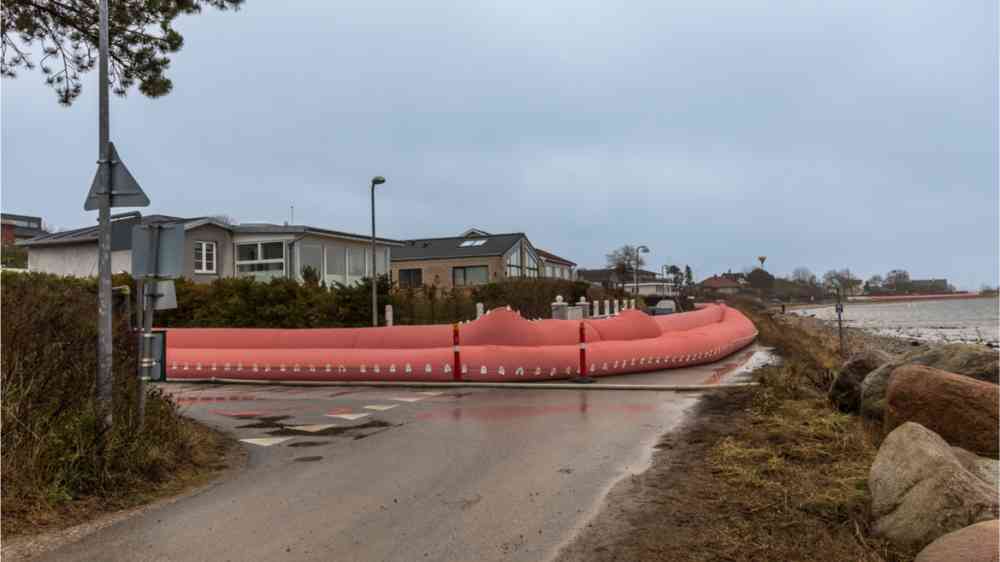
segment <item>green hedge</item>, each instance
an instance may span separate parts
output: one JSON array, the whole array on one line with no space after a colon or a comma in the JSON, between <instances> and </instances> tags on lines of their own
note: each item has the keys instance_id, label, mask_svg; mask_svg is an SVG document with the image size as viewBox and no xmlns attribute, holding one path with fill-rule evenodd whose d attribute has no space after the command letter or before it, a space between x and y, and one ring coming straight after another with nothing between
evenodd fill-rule
<instances>
[{"instance_id":1,"label":"green hedge","mask_svg":"<svg viewBox=\"0 0 1000 562\"><path fill-rule=\"evenodd\" d=\"M134 406L137 397L136 338L130 336L124 314L116 315L114 326L114 426L102 451L94 394L97 363L97 298L95 281L33 273L3 272L0 347L0 391L2 395L2 483L4 534L22 532L25 526L45 519L45 513L66 502L82 496L128 499L135 489L168 479L176 469L207 461L202 455L200 434L180 416L172 402L153 389L148 393L146 422L141 430L137 429Z\"/></svg>"}]
</instances>

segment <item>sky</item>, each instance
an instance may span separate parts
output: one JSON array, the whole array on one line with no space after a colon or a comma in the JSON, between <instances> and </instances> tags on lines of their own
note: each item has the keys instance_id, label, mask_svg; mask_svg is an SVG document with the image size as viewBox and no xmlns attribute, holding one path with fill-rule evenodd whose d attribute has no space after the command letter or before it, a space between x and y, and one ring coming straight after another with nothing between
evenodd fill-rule
<instances>
[{"instance_id":1,"label":"sky","mask_svg":"<svg viewBox=\"0 0 1000 562\"><path fill-rule=\"evenodd\" d=\"M525 231L533 244L590 268L604 266L606 253L623 244L647 245L647 268L689 263L698 279L727 270L742 271L765 254L767 270L780 275L805 266L817 274L845 267L861 278L902 267L914 278L943 277L964 290L998 284L998 12L994 1L690 2L638 1L372 2L350 3L246 1L242 10L181 17L176 26L186 43L172 58L173 93L153 100L135 90L111 103L111 130L118 152L153 201L147 211L188 217L222 213L242 222L287 222L293 204L295 223L361 233L370 232L368 180L378 174L389 180L377 190L378 234L399 239L458 235L471 226L495 233ZM2 210L39 216L62 229L93 225L97 215L81 208L97 164L97 102L95 72L86 77L83 94L69 109L59 105L38 72L2 80Z\"/></svg>"}]
</instances>

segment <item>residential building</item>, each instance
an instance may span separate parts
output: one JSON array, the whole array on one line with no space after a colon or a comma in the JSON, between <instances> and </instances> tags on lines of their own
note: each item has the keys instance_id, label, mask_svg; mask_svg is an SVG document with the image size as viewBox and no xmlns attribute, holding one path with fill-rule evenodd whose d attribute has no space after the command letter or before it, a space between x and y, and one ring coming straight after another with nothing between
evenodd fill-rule
<instances>
[{"instance_id":1,"label":"residential building","mask_svg":"<svg viewBox=\"0 0 1000 562\"><path fill-rule=\"evenodd\" d=\"M911 279L908 283L907 288L909 292L921 294L932 294L953 292L953 288L949 286L947 279Z\"/></svg>"},{"instance_id":2,"label":"residential building","mask_svg":"<svg viewBox=\"0 0 1000 562\"><path fill-rule=\"evenodd\" d=\"M574 280L576 276L576 263L547 251L535 248L542 265L540 272L542 277L570 280Z\"/></svg>"},{"instance_id":3,"label":"residential building","mask_svg":"<svg viewBox=\"0 0 1000 562\"><path fill-rule=\"evenodd\" d=\"M280 225L265 223L228 224L211 217L184 218L162 215L149 215L141 218L143 224L183 224L185 235L184 277L197 282L210 282L218 278L244 276L265 280L275 277L301 278L306 267L312 267L327 284L351 284L371 275L371 242L368 236L302 225ZM28 248L28 270L62 275L93 276L97 274L97 226L39 236L19 244ZM136 217L112 221L112 272L127 272L131 270L132 242L132 228L140 222ZM378 238L376 242L376 274L388 273L392 249L402 245L400 241Z\"/></svg>"},{"instance_id":4,"label":"residential building","mask_svg":"<svg viewBox=\"0 0 1000 562\"><path fill-rule=\"evenodd\" d=\"M610 268L605 268L601 269L577 269L577 278L588 282L596 286L600 286L606 288L614 288L621 287L626 285L631 286L637 281L641 283L657 282L658 278L655 272L639 269L635 274L631 268L627 268L623 271Z\"/></svg>"},{"instance_id":5,"label":"residential building","mask_svg":"<svg viewBox=\"0 0 1000 562\"><path fill-rule=\"evenodd\" d=\"M2 229L2 245L14 244L17 241L30 239L34 237L45 233L42 227L42 221L41 217L23 215L8 213L2 213L0 216L0 229Z\"/></svg>"},{"instance_id":6,"label":"residential building","mask_svg":"<svg viewBox=\"0 0 1000 562\"><path fill-rule=\"evenodd\" d=\"M644 296L658 296L671 297L679 295L677 287L671 282L662 279L657 281L647 282L642 282L638 283L638 291L636 292L633 284L627 284L625 288L628 292Z\"/></svg>"},{"instance_id":7,"label":"residential building","mask_svg":"<svg viewBox=\"0 0 1000 562\"><path fill-rule=\"evenodd\" d=\"M541 276L541 261L537 251L524 233L493 234L477 229L469 229L460 236L409 240L392 251L392 278L400 287L409 288L433 285L443 289L462 288L513 278L536 278Z\"/></svg>"},{"instance_id":8,"label":"residential building","mask_svg":"<svg viewBox=\"0 0 1000 562\"><path fill-rule=\"evenodd\" d=\"M728 276L722 275L716 275L703 280L699 285L704 291L726 295L730 295L738 293L742 287L742 284Z\"/></svg>"}]
</instances>

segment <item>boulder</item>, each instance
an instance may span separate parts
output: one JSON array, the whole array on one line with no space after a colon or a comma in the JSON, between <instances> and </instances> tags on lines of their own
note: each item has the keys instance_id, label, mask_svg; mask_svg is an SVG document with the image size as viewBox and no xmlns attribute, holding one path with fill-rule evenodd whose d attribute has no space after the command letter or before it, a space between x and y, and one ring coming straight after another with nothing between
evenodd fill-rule
<instances>
[{"instance_id":1,"label":"boulder","mask_svg":"<svg viewBox=\"0 0 1000 562\"><path fill-rule=\"evenodd\" d=\"M953 446L952 449L958 460L965 468L988 484L994 489L1000 489L1000 460L979 456L962 448Z\"/></svg>"},{"instance_id":2,"label":"boulder","mask_svg":"<svg viewBox=\"0 0 1000 562\"><path fill-rule=\"evenodd\" d=\"M1000 419L1000 386L933 368L916 365L903 365L892 372L887 392L886 409L884 423L887 432L908 421L916 422L936 433L950 444L967 450L980 456L997 457Z\"/></svg>"},{"instance_id":3,"label":"boulder","mask_svg":"<svg viewBox=\"0 0 1000 562\"><path fill-rule=\"evenodd\" d=\"M982 521L996 519L1000 513L996 490L964 467L948 444L934 432L916 423L906 422L889 434L880 447L870 471L868 483L871 494L875 533L905 547L922 548L942 535Z\"/></svg>"},{"instance_id":4,"label":"boulder","mask_svg":"<svg viewBox=\"0 0 1000 562\"><path fill-rule=\"evenodd\" d=\"M829 397L832 403L836 405L841 412L850 413L858 412L860 407L861 393L861 383L869 373L884 364L891 362L894 357L886 352L872 349L855 354L846 361L838 372L829 390Z\"/></svg>"},{"instance_id":5,"label":"boulder","mask_svg":"<svg viewBox=\"0 0 1000 562\"><path fill-rule=\"evenodd\" d=\"M860 411L863 416L880 421L884 418L885 398L890 376L894 369L905 364L914 364L932 367L996 384L998 380L998 359L1000 355L997 351L984 346L965 344L947 344L912 352L903 357L883 365L868 374L861 384L861 398Z\"/></svg>"},{"instance_id":6,"label":"boulder","mask_svg":"<svg viewBox=\"0 0 1000 562\"><path fill-rule=\"evenodd\" d=\"M1000 521L994 520L975 524L947 534L939 538L925 548L917 556L914 562L1000 562Z\"/></svg>"}]
</instances>

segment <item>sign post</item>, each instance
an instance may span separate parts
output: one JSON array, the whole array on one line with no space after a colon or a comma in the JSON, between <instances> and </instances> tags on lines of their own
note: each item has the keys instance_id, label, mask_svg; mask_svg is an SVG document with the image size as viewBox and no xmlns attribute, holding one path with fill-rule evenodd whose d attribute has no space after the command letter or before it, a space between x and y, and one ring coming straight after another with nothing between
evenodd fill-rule
<instances>
[{"instance_id":1,"label":"sign post","mask_svg":"<svg viewBox=\"0 0 1000 562\"><path fill-rule=\"evenodd\" d=\"M84 206L84 210L98 210L98 369L96 375L96 393L98 416L105 432L113 426L113 409L112 405L113 387L113 356L111 262L111 226L110 207L131 206L148 206L149 200L118 158L110 139L109 98L109 41L108 0L99 0L99 149L98 170Z\"/></svg>"}]
</instances>

